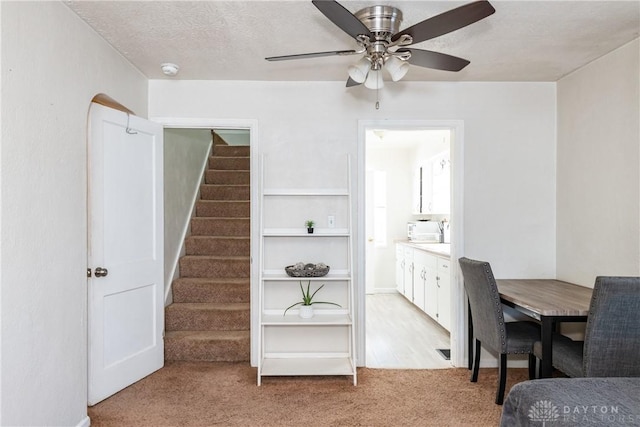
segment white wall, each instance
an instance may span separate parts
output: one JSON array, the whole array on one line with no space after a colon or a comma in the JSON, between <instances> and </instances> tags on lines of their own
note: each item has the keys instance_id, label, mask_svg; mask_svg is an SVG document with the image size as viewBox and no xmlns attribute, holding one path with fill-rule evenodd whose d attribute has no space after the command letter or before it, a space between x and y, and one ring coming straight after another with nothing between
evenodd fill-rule
<instances>
[{"instance_id":1,"label":"white wall","mask_svg":"<svg viewBox=\"0 0 640 427\"><path fill-rule=\"evenodd\" d=\"M635 40L558 81L558 154L557 211L557 278L592 287L597 275L640 275L640 122L640 75L639 60L640 42Z\"/></svg>"},{"instance_id":2,"label":"white wall","mask_svg":"<svg viewBox=\"0 0 640 427\"><path fill-rule=\"evenodd\" d=\"M329 177L339 159L350 153L353 166L357 165L358 120L464 120L464 239L465 255L491 261L497 277L555 277L555 194L556 100L554 83L423 83L407 82L387 85L381 92L381 110L375 110L375 92L361 87L347 90L342 82L289 82L181 81L151 80L149 84L149 112L152 117L250 119L258 122L257 151L285 166L276 171L285 180L304 167L303 159L313 156L315 164L326 164L327 173L307 178L317 183ZM351 184L355 195L358 171L354 169ZM214 97L226 102L210 103ZM358 230L357 217L353 230Z\"/></svg>"},{"instance_id":3,"label":"white wall","mask_svg":"<svg viewBox=\"0 0 640 427\"><path fill-rule=\"evenodd\" d=\"M551 83L403 83L386 86L381 93L381 110L374 110L375 92L360 88L346 90L342 82L294 82L180 81L150 80L150 115L156 117L204 117L256 119L259 123L258 152L277 158L290 159L288 169L299 167L301 158L311 152L320 161L351 153L356 166L358 120L406 119L423 120L464 120L465 131L464 164L465 243L467 256L490 260L498 277L555 277L555 85ZM218 104L207 102L214 95L226 102ZM356 188L355 178L351 183Z\"/></svg>"},{"instance_id":4,"label":"white wall","mask_svg":"<svg viewBox=\"0 0 640 427\"><path fill-rule=\"evenodd\" d=\"M105 93L142 116L147 114L147 80L60 2L1 2L2 71L1 218L2 241L0 251L1 297L1 425L70 426L87 423L87 331L86 318L87 219L86 208L87 174L86 170L87 116L91 99L98 93Z\"/></svg>"},{"instance_id":5,"label":"white wall","mask_svg":"<svg viewBox=\"0 0 640 427\"><path fill-rule=\"evenodd\" d=\"M164 235L165 283L165 293L169 298L167 302L171 302L171 295L167 293L171 284L183 246L183 242L188 228L194 202L197 198L204 169L207 164L209 150L211 145L212 137L210 129L175 129L167 128L164 132L164 205L165 231Z\"/></svg>"}]
</instances>

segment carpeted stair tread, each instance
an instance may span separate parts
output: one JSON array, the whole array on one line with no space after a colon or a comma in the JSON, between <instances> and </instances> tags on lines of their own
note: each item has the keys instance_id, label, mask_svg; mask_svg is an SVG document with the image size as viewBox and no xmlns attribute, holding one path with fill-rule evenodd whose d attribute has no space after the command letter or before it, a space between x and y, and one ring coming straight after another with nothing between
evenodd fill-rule
<instances>
[{"instance_id":1,"label":"carpeted stair tread","mask_svg":"<svg viewBox=\"0 0 640 427\"><path fill-rule=\"evenodd\" d=\"M215 279L211 278L178 278L173 283L173 303L221 303L225 302L236 303L242 302L247 303L250 301L250 280L247 278L240 278L236 279L230 278Z\"/></svg>"},{"instance_id":2,"label":"carpeted stair tread","mask_svg":"<svg viewBox=\"0 0 640 427\"><path fill-rule=\"evenodd\" d=\"M239 184L250 185L250 170L222 170L208 169L205 173L205 184Z\"/></svg>"},{"instance_id":3,"label":"carpeted stair tread","mask_svg":"<svg viewBox=\"0 0 640 427\"><path fill-rule=\"evenodd\" d=\"M193 331L202 330L244 330L249 329L250 315L249 303L174 303L165 308L165 328L168 331L187 330Z\"/></svg>"},{"instance_id":4,"label":"carpeted stair tread","mask_svg":"<svg viewBox=\"0 0 640 427\"><path fill-rule=\"evenodd\" d=\"M199 200L196 204L196 216L201 217L237 218L246 218L250 216L250 202L247 200Z\"/></svg>"},{"instance_id":5,"label":"carpeted stair tread","mask_svg":"<svg viewBox=\"0 0 640 427\"><path fill-rule=\"evenodd\" d=\"M250 261L250 256L221 256L199 255L188 255L183 257L179 260L180 272L181 277L191 277L238 278L245 278L249 277Z\"/></svg>"},{"instance_id":6,"label":"carpeted stair tread","mask_svg":"<svg viewBox=\"0 0 640 427\"><path fill-rule=\"evenodd\" d=\"M250 199L250 189L249 185L235 185L225 184L221 185L213 184L203 184L200 189L201 199L206 200L243 200L245 201Z\"/></svg>"},{"instance_id":7,"label":"carpeted stair tread","mask_svg":"<svg viewBox=\"0 0 640 427\"><path fill-rule=\"evenodd\" d=\"M212 362L236 362L249 361L250 357L250 332L246 330L232 331L170 331L166 332L164 341L165 347L165 360L178 360Z\"/></svg>"},{"instance_id":8,"label":"carpeted stair tread","mask_svg":"<svg viewBox=\"0 0 640 427\"><path fill-rule=\"evenodd\" d=\"M191 231L192 235L207 235L230 236L250 236L250 219L248 218L200 217L202 218L196 217L191 220Z\"/></svg>"},{"instance_id":9,"label":"carpeted stair tread","mask_svg":"<svg viewBox=\"0 0 640 427\"><path fill-rule=\"evenodd\" d=\"M224 170L250 170L250 161L249 157L221 157L211 156L208 161L209 169Z\"/></svg>"},{"instance_id":10,"label":"carpeted stair tread","mask_svg":"<svg viewBox=\"0 0 640 427\"><path fill-rule=\"evenodd\" d=\"M186 255L200 255L223 256L250 256L250 238L242 236L188 236L185 240Z\"/></svg>"},{"instance_id":11,"label":"carpeted stair tread","mask_svg":"<svg viewBox=\"0 0 640 427\"><path fill-rule=\"evenodd\" d=\"M230 145L215 145L213 154L216 156L225 157L246 157L250 155L250 146Z\"/></svg>"}]
</instances>

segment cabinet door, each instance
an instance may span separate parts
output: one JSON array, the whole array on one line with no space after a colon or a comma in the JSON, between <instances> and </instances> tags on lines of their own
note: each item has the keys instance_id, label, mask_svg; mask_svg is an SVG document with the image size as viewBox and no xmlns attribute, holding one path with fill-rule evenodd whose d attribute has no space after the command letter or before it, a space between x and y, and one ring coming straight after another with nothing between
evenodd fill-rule
<instances>
[{"instance_id":1,"label":"cabinet door","mask_svg":"<svg viewBox=\"0 0 640 427\"><path fill-rule=\"evenodd\" d=\"M422 265L415 264L415 260L414 263L414 304L423 311L425 310L425 282L426 266Z\"/></svg>"},{"instance_id":2,"label":"cabinet door","mask_svg":"<svg viewBox=\"0 0 640 427\"><path fill-rule=\"evenodd\" d=\"M403 247L400 245L396 245L396 252L395 275L395 279L396 287L399 293L404 294L404 267L405 269L404 254Z\"/></svg>"},{"instance_id":3,"label":"cabinet door","mask_svg":"<svg viewBox=\"0 0 640 427\"><path fill-rule=\"evenodd\" d=\"M413 280L414 272L413 253L413 249L409 247L404 247L404 263L405 261L404 270L404 295L409 301L413 302Z\"/></svg>"},{"instance_id":4,"label":"cabinet door","mask_svg":"<svg viewBox=\"0 0 640 427\"><path fill-rule=\"evenodd\" d=\"M450 330L451 318L451 312L450 267L450 261L440 258L438 258L438 316L438 321L445 329Z\"/></svg>"},{"instance_id":5,"label":"cabinet door","mask_svg":"<svg viewBox=\"0 0 640 427\"><path fill-rule=\"evenodd\" d=\"M437 296L437 271L436 266L432 265L428 265L425 269L425 313L427 314L435 320L437 320L438 309ZM435 256L433 260L435 263Z\"/></svg>"},{"instance_id":6,"label":"cabinet door","mask_svg":"<svg viewBox=\"0 0 640 427\"><path fill-rule=\"evenodd\" d=\"M422 294L420 308L427 314L434 319L436 319L437 310L436 283L437 272L436 269L437 268L436 257L425 251L416 250L414 256L414 261L416 264L416 269L418 273L416 275L416 280L420 279L420 291Z\"/></svg>"}]
</instances>

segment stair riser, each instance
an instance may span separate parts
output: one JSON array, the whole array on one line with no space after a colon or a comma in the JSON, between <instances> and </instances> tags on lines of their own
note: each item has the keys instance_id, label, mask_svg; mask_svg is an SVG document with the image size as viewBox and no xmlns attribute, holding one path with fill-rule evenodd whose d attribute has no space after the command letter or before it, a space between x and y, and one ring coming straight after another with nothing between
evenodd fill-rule
<instances>
[{"instance_id":1,"label":"stair riser","mask_svg":"<svg viewBox=\"0 0 640 427\"><path fill-rule=\"evenodd\" d=\"M250 234L250 222L248 218L242 219L230 219L208 218L201 218L191 220L191 229L192 235L197 235L201 236L205 235L214 236L243 236L248 237Z\"/></svg>"},{"instance_id":2,"label":"stair riser","mask_svg":"<svg viewBox=\"0 0 640 427\"><path fill-rule=\"evenodd\" d=\"M221 259L223 260L195 257L182 257L179 262L180 266L180 273L181 277L205 278L249 278L249 260L239 260Z\"/></svg>"},{"instance_id":3,"label":"stair riser","mask_svg":"<svg viewBox=\"0 0 640 427\"><path fill-rule=\"evenodd\" d=\"M214 145L214 155L224 157L248 157L250 154L250 146L242 146L220 145Z\"/></svg>"},{"instance_id":4,"label":"stair riser","mask_svg":"<svg viewBox=\"0 0 640 427\"><path fill-rule=\"evenodd\" d=\"M220 186L214 185L202 185L200 191L202 200L237 200L246 201L250 199L250 191L249 186L228 186L224 185Z\"/></svg>"},{"instance_id":5,"label":"stair riser","mask_svg":"<svg viewBox=\"0 0 640 427\"><path fill-rule=\"evenodd\" d=\"M249 280L242 284L232 283L194 283L186 281L176 281L173 285L173 303L246 303L250 302L250 291Z\"/></svg>"},{"instance_id":6,"label":"stair riser","mask_svg":"<svg viewBox=\"0 0 640 427\"><path fill-rule=\"evenodd\" d=\"M223 331L238 330L249 330L250 322L249 310L204 310L198 309L194 310L188 309L181 309L179 304L170 306L175 309L167 309L165 316L165 329L168 331L208 331L219 330Z\"/></svg>"},{"instance_id":7,"label":"stair riser","mask_svg":"<svg viewBox=\"0 0 640 427\"><path fill-rule=\"evenodd\" d=\"M195 238L191 237L186 239L185 243L187 255L200 255L223 256L250 256L250 241L248 238L236 239L212 238Z\"/></svg>"},{"instance_id":8,"label":"stair riser","mask_svg":"<svg viewBox=\"0 0 640 427\"><path fill-rule=\"evenodd\" d=\"M226 170L250 170L250 161L248 157L209 157L209 169Z\"/></svg>"},{"instance_id":9,"label":"stair riser","mask_svg":"<svg viewBox=\"0 0 640 427\"><path fill-rule=\"evenodd\" d=\"M196 205L196 216L201 217L232 218L246 218L250 216L250 202L246 201L199 201Z\"/></svg>"},{"instance_id":10,"label":"stair riser","mask_svg":"<svg viewBox=\"0 0 640 427\"><path fill-rule=\"evenodd\" d=\"M223 362L245 362L250 360L250 338L239 340L195 340L186 338L176 339L170 337L166 337L164 342L165 350L165 360L182 361Z\"/></svg>"},{"instance_id":11,"label":"stair riser","mask_svg":"<svg viewBox=\"0 0 640 427\"><path fill-rule=\"evenodd\" d=\"M249 171L236 171L207 170L205 174L205 183L210 184L221 184L244 185L249 185L250 181L250 175Z\"/></svg>"}]
</instances>

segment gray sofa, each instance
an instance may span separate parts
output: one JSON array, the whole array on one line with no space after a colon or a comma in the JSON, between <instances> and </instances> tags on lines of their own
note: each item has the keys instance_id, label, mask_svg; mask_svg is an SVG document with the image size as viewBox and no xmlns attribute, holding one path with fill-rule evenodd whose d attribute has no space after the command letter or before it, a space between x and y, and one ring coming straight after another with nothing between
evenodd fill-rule
<instances>
[{"instance_id":1,"label":"gray sofa","mask_svg":"<svg viewBox=\"0 0 640 427\"><path fill-rule=\"evenodd\" d=\"M640 426L640 377L621 378L601 377L599 378L556 378L525 381L513 386L504 402L500 427L534 426L564 427L569 426Z\"/></svg>"}]
</instances>

